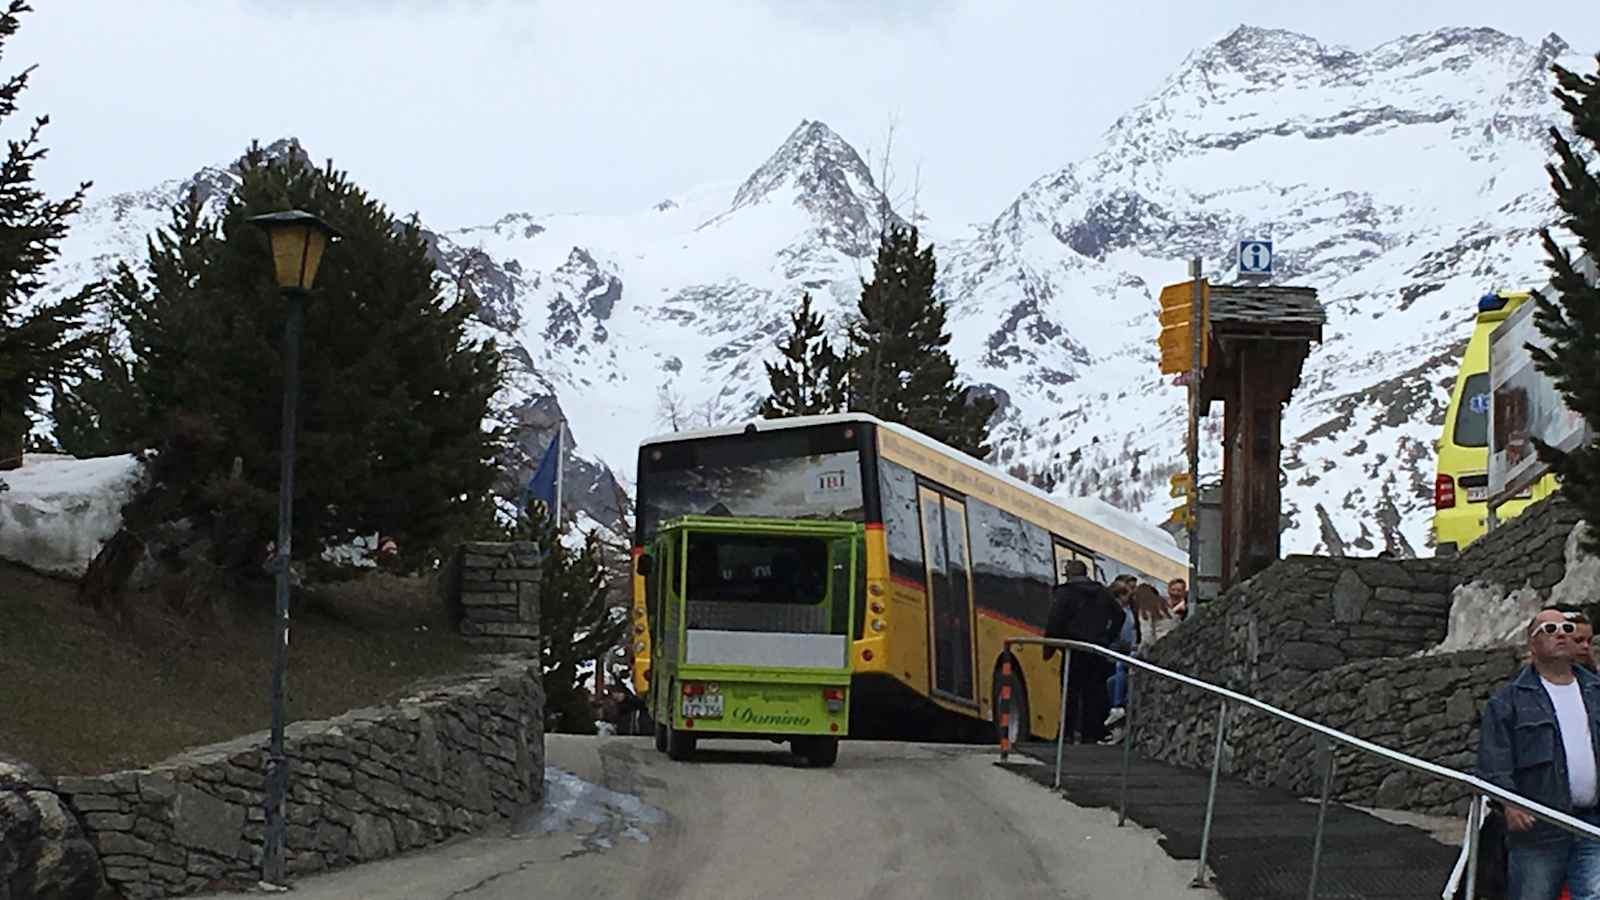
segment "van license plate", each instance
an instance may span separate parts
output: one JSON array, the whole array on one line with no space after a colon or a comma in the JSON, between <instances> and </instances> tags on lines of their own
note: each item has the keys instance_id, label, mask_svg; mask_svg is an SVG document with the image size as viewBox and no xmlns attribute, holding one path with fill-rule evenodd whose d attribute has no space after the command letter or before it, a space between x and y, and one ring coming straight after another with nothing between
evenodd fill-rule
<instances>
[{"instance_id":1,"label":"van license plate","mask_svg":"<svg viewBox=\"0 0 1600 900\"><path fill-rule=\"evenodd\" d=\"M720 694L705 694L683 697L682 714L684 718L705 719L722 718L724 710L724 697Z\"/></svg>"},{"instance_id":2,"label":"van license plate","mask_svg":"<svg viewBox=\"0 0 1600 900\"><path fill-rule=\"evenodd\" d=\"M1479 487L1468 487L1466 493L1466 498L1468 502L1481 502L1486 501L1488 493L1487 485Z\"/></svg>"}]
</instances>

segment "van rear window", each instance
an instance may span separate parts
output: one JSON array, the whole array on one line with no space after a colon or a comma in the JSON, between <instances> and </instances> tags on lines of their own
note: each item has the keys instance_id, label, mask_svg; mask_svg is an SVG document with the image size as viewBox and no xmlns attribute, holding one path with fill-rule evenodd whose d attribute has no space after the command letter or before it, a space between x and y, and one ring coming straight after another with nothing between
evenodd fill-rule
<instances>
[{"instance_id":1,"label":"van rear window","mask_svg":"<svg viewBox=\"0 0 1600 900\"><path fill-rule=\"evenodd\" d=\"M1462 447L1487 447L1489 402L1491 398L1488 373L1476 373L1467 377L1461 395L1460 405L1456 412L1456 418L1452 438L1453 443Z\"/></svg>"}]
</instances>

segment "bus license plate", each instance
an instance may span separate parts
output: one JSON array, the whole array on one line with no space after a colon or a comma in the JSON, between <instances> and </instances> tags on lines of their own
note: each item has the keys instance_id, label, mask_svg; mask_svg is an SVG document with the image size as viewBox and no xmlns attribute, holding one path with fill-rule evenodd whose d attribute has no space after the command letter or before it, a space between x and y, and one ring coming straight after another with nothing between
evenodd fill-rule
<instances>
[{"instance_id":1,"label":"bus license plate","mask_svg":"<svg viewBox=\"0 0 1600 900\"><path fill-rule=\"evenodd\" d=\"M705 694L683 697L682 714L684 718L705 719L722 718L724 710L724 697L720 694Z\"/></svg>"}]
</instances>

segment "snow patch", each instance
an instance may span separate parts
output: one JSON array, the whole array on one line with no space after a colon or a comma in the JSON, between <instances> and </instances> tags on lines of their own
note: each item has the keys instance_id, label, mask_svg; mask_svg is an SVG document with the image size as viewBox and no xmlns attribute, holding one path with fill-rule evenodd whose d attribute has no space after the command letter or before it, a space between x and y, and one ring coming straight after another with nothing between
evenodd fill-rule
<instances>
[{"instance_id":1,"label":"snow patch","mask_svg":"<svg viewBox=\"0 0 1600 900\"><path fill-rule=\"evenodd\" d=\"M562 832L582 833L585 847L591 850L611 849L619 837L642 843L650 841L646 827L662 824L665 817L661 811L644 803L640 798L593 784L559 768L547 766L545 770L545 798L536 816L522 831L535 834Z\"/></svg>"},{"instance_id":2,"label":"snow patch","mask_svg":"<svg viewBox=\"0 0 1600 900\"><path fill-rule=\"evenodd\" d=\"M143 478L142 464L132 455L82 459L56 454L27 454L21 468L0 473L0 535L0 558L48 574L80 578L106 541L121 527L123 506L130 500Z\"/></svg>"}]
</instances>

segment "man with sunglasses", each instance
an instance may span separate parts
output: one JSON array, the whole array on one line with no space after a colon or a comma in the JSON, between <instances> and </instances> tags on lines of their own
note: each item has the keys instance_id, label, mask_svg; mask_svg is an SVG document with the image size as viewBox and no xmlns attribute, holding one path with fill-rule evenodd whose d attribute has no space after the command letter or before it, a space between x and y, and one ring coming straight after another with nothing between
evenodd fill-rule
<instances>
[{"instance_id":1,"label":"man with sunglasses","mask_svg":"<svg viewBox=\"0 0 1600 900\"><path fill-rule=\"evenodd\" d=\"M1491 697L1483 712L1477 766L1479 777L1535 801L1600 826L1597 791L1597 759L1600 755L1600 677L1575 665L1577 624L1558 608L1547 608L1537 613L1529 627L1529 662L1512 681ZM1565 882L1574 900L1600 900L1600 841L1585 840L1507 803L1505 810L1508 850L1508 900L1555 900Z\"/></svg>"}]
</instances>

